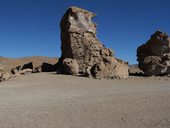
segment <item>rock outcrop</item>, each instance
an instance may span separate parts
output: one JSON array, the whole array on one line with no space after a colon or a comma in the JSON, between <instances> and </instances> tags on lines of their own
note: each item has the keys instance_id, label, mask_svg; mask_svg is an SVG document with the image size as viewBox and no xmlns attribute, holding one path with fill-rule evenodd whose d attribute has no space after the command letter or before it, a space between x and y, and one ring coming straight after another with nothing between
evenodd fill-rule
<instances>
[{"instance_id":1,"label":"rock outcrop","mask_svg":"<svg viewBox=\"0 0 170 128\"><path fill-rule=\"evenodd\" d=\"M91 17L92 19L95 15L95 14L86 10L76 7L72 7L67 10L62 19L60 24L61 30L61 39L62 43L61 46L62 54L58 64L58 72L63 73L67 72L64 65L64 59L69 58L77 61L79 68L79 73L85 75L99 76L96 74L103 74L99 77L108 78L113 78L117 75L121 78L127 78L128 76L128 66L126 62L121 61L121 67L119 67L119 61L113 57L113 52L110 48L105 48L103 44L97 39L96 34L96 24L92 22ZM109 57L111 61L113 60L116 62L106 62L106 61ZM96 67L102 67L102 71ZM118 73L120 68L121 72L122 70L122 74ZM93 68L96 71L92 71Z\"/></svg>"},{"instance_id":2,"label":"rock outcrop","mask_svg":"<svg viewBox=\"0 0 170 128\"><path fill-rule=\"evenodd\" d=\"M150 37L152 38L148 40L146 44L141 45L137 50L137 59L139 63L139 67L145 74L149 76L156 75L170 75L170 39L167 34L159 31L157 31Z\"/></svg>"}]
</instances>

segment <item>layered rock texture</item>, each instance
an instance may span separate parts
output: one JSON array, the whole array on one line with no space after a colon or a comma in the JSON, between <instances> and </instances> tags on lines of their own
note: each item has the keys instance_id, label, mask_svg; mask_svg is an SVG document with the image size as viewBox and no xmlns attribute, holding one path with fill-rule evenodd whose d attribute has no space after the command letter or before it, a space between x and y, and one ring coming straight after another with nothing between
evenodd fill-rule
<instances>
[{"instance_id":1,"label":"layered rock texture","mask_svg":"<svg viewBox=\"0 0 170 128\"><path fill-rule=\"evenodd\" d=\"M60 24L61 30L61 39L62 43L61 46L62 54L58 64L59 68L58 67L58 72L67 74L68 69L65 69L65 65L64 60L68 58L75 60L78 64L79 70L78 70L80 74L97 77L102 78L116 78L114 77L123 78L127 78L128 76L128 67L127 63L124 62L113 57L113 52L110 48L105 48L103 44L97 39L96 34L96 24L92 22L91 18L95 16L95 14L86 10L76 7L72 7L67 10L62 19ZM70 74L69 71L68 74Z\"/></svg>"},{"instance_id":2,"label":"layered rock texture","mask_svg":"<svg viewBox=\"0 0 170 128\"><path fill-rule=\"evenodd\" d=\"M156 31L147 42L139 47L138 46L137 53L137 59L139 63L139 67L145 74L150 76L153 75L170 75L170 39L167 34L159 31Z\"/></svg>"}]
</instances>

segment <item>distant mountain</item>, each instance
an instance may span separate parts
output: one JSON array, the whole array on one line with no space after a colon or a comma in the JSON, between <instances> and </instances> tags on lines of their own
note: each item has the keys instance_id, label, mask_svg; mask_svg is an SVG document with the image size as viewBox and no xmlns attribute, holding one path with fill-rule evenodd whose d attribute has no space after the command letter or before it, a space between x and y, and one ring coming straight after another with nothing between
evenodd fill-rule
<instances>
[{"instance_id":1,"label":"distant mountain","mask_svg":"<svg viewBox=\"0 0 170 128\"><path fill-rule=\"evenodd\" d=\"M134 65L129 65L130 68L137 68L138 66L138 64L132 64Z\"/></svg>"},{"instance_id":2,"label":"distant mountain","mask_svg":"<svg viewBox=\"0 0 170 128\"><path fill-rule=\"evenodd\" d=\"M45 63L56 64L58 62L58 58L47 57L43 56L34 56L30 57L16 58L14 58L0 57L0 67L4 69L4 71L9 71L13 68L15 68L17 66L25 64L31 62L33 62L34 65L38 65L36 66L43 64L41 63Z\"/></svg>"},{"instance_id":3,"label":"distant mountain","mask_svg":"<svg viewBox=\"0 0 170 128\"><path fill-rule=\"evenodd\" d=\"M134 65L129 65L130 74L143 73L142 70L141 71L138 67L138 64L132 64Z\"/></svg>"}]
</instances>

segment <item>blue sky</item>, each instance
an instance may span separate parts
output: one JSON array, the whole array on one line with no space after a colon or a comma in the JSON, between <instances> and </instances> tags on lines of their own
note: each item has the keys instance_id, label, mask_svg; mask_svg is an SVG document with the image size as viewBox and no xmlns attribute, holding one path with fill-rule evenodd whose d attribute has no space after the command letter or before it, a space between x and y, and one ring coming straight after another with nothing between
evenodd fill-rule
<instances>
[{"instance_id":1,"label":"blue sky","mask_svg":"<svg viewBox=\"0 0 170 128\"><path fill-rule=\"evenodd\" d=\"M76 6L92 11L98 15L92 20L98 24L97 35L99 39L105 46L114 50L116 57L127 61L131 64L136 63L136 48L140 45L146 42L150 37L156 30L161 30L170 34L170 0L103 0L0 0L0 56L10 57L14 57L35 56L41 56L60 57L61 52L60 47L61 42L60 39L60 29L59 24L62 17L68 7L72 6Z\"/></svg>"}]
</instances>

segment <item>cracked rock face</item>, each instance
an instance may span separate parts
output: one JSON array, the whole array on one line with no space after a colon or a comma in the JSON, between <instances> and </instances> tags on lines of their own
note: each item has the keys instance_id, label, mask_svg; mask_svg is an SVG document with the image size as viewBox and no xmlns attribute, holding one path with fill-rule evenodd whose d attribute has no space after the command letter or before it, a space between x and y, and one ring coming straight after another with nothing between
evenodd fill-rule
<instances>
[{"instance_id":1,"label":"cracked rock face","mask_svg":"<svg viewBox=\"0 0 170 128\"><path fill-rule=\"evenodd\" d=\"M167 34L159 31L155 32L147 42L147 43L140 46L137 50L137 59L139 63L139 67L145 74L149 76L156 75L170 75L170 39Z\"/></svg>"},{"instance_id":2,"label":"cracked rock face","mask_svg":"<svg viewBox=\"0 0 170 128\"><path fill-rule=\"evenodd\" d=\"M58 65L60 65L60 72L65 72L65 70L63 64L63 60L67 58L70 58L76 60L79 66L79 73L82 74L91 75L95 76L95 74L91 74L93 72L92 70L92 66L94 70L94 65L101 63L107 58L110 57L115 59L113 56L113 52L110 48L105 48L103 44L97 39L96 34L96 24L92 22L91 17L92 19L95 15L95 14L86 10L76 7L72 7L67 10L62 19L60 24L61 30L61 42L62 40L61 46L62 54L60 59ZM111 70L111 74L104 73L104 75L115 75ZM105 66L106 70L108 68L106 64ZM95 73L97 72L97 69L95 69ZM125 62L125 66L127 67L127 65ZM128 73L127 76L125 77L128 77Z\"/></svg>"}]
</instances>

